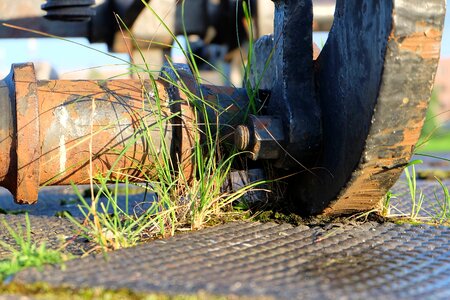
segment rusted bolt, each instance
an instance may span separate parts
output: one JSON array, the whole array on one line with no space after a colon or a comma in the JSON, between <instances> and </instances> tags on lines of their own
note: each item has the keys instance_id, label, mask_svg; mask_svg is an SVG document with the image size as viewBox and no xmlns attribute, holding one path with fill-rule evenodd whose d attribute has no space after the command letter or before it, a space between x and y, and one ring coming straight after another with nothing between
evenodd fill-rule
<instances>
[{"instance_id":1,"label":"rusted bolt","mask_svg":"<svg viewBox=\"0 0 450 300\"><path fill-rule=\"evenodd\" d=\"M239 125L235 130L234 137L234 141L236 146L238 150L242 151L247 150L247 149L250 145L251 137L250 129L248 126L244 125Z\"/></svg>"},{"instance_id":2,"label":"rusted bolt","mask_svg":"<svg viewBox=\"0 0 450 300\"><path fill-rule=\"evenodd\" d=\"M285 141L282 123L279 118L272 116L258 116L250 115L248 125L240 125L235 128L235 144L238 149L242 151L247 150L251 159L255 160L264 159L275 159L279 158L282 151L281 143Z\"/></svg>"}]
</instances>

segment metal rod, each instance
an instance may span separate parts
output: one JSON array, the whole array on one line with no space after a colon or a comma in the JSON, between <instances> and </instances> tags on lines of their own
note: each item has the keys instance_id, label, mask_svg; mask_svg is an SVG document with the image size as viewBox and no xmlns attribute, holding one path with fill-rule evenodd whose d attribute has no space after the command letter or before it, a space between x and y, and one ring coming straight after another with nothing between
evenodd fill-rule
<instances>
[{"instance_id":1,"label":"metal rod","mask_svg":"<svg viewBox=\"0 0 450 300\"><path fill-rule=\"evenodd\" d=\"M187 178L193 176L192 159L193 141L185 138L193 135L195 114L186 93L179 93L177 100L169 91L178 88L165 80L156 80L153 85L151 81L127 80L96 81L90 80L69 81L63 80L37 81L32 63L13 65L11 73L0 84L0 108L4 112L0 124L0 184L10 190L18 203L32 203L36 201L39 185L76 184L88 183L90 176L110 174L111 180L128 176L135 181L140 181L150 178L155 174L154 170L155 162L163 151L167 151L180 164L179 170L184 172ZM221 121L232 127L242 122L240 115L244 110L242 106L248 101L242 91L233 92L232 89L224 88L228 93L218 94L214 98L210 93L205 100L211 102L211 106L221 102L226 104L231 113L221 115ZM232 101L229 95L242 97ZM202 88L191 87L195 92ZM94 175L90 173L91 162Z\"/></svg>"}]
</instances>

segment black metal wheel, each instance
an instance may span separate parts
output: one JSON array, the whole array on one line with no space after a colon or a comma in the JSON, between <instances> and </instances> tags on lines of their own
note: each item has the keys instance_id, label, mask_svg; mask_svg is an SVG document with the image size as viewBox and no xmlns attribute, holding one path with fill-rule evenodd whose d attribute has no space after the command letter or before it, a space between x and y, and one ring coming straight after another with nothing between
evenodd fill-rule
<instances>
[{"instance_id":1,"label":"black metal wheel","mask_svg":"<svg viewBox=\"0 0 450 300\"><path fill-rule=\"evenodd\" d=\"M287 1L276 1L275 30L274 36L261 38L255 45L256 61L265 61L274 49L269 69L255 63L252 82L257 82L262 77L260 88L271 90L272 94L267 111L282 118L288 136L283 143L286 154L273 164L292 171L305 171L289 179L289 195L301 214L344 214L377 208L386 192L395 182L408 162L421 132L439 58L441 38L445 13L445 0L407 1L337 0L335 19L327 41L318 59L313 61L311 36L312 16L312 1Z\"/></svg>"}]
</instances>

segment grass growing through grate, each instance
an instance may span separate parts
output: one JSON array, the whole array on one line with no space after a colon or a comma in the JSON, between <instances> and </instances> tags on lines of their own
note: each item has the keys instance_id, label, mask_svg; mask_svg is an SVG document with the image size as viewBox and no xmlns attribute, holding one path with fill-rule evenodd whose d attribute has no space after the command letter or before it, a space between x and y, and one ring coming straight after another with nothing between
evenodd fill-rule
<instances>
[{"instance_id":1,"label":"grass growing through grate","mask_svg":"<svg viewBox=\"0 0 450 300\"><path fill-rule=\"evenodd\" d=\"M198 229L228 220L247 218L247 211L242 209L242 204L235 209L237 203L264 182L254 182L234 190L226 189L235 160L241 155L235 149L223 147L220 135L216 134L214 128L218 128L218 117L228 109L224 107L214 107L204 99L203 95L193 93L181 79L176 68L168 58L168 68L176 77L164 76L165 80L187 96L186 104L193 109L197 120L204 116L202 123L194 123L192 129L195 137L191 160L195 162L193 171L194 175L191 181L179 170L178 161L171 156L170 148L162 137L158 144L151 133L156 130L163 136L168 124L179 114L167 115L167 105L159 95L154 76L141 51L144 67L130 63L129 68L132 72L137 71L142 72L151 82L150 86L142 84L146 107L150 109L157 122L148 126L146 118L140 119L140 127L128 141L111 169L105 174L97 174L93 168L93 154L89 162L90 170L90 189L88 197L74 186L80 202L80 209L84 217L82 220L66 215L79 229L78 234L88 237L96 246L94 250L108 251L133 246L147 239L171 236L178 231ZM43 244L37 245L31 241L31 226L27 216L27 226L25 234L8 229L18 246L18 248L1 241L0 245L11 251L11 257L0 261L0 280L27 267L39 267L46 264L60 264L70 257L64 255L61 250L50 250ZM118 161L124 157L126 150L135 145L139 141L144 141L148 146L148 155L154 163L152 175L146 173L147 166L137 164L136 168L144 174L148 174L143 183L130 183L134 178L125 175L126 170L115 168ZM143 201L147 201L145 208L138 211L130 208L128 202L130 196L129 189L130 185L146 194L154 197L143 197ZM187 44L187 51L178 43L198 84L202 81L196 63L196 58ZM248 113L256 113L256 91L247 85L250 102L248 107L241 108ZM176 41L175 37L161 17L156 14L147 2L143 2ZM134 43L138 43L117 15L117 19ZM47 37L56 38L77 44L78 43L37 31L27 30ZM244 10L251 28L250 9L244 3ZM100 133L91 131L89 145L92 153L93 136ZM92 103L92 114L94 114L96 105L93 98ZM206 111L213 111L216 118L208 118L211 114ZM245 65L247 76L250 65ZM17 29L26 30L16 26L8 25ZM121 203L121 199L125 198L125 204ZM183 100L174 98L174 102Z\"/></svg>"},{"instance_id":2,"label":"grass growing through grate","mask_svg":"<svg viewBox=\"0 0 450 300\"><path fill-rule=\"evenodd\" d=\"M191 129L193 133L193 147L192 156L188 160L193 162L193 178L186 178L179 161L170 154L170 147L162 137L158 143L150 132L157 131L163 137L168 125L178 114L167 115L167 104L159 94L154 75L140 50L136 45L145 66L130 65L130 69L143 71L145 77L149 78L152 86L148 89L142 84L146 105L151 110L153 119L158 120L150 126L145 118L140 120L141 127L127 143L123 152L119 154L119 158L123 158L127 148L131 147L138 141L145 141L153 165L151 175L146 170L147 166L135 166L143 173L145 183L136 185L146 194L154 195L153 199L148 201L146 209L138 213L130 212L127 203L121 208L119 201L118 184L125 185L125 191L130 183L127 177L123 180L115 180L115 186L111 189L108 183L113 181L119 171L111 171L106 174L91 174L91 203L75 188L81 202L81 209L85 217L83 222L68 216L79 228L81 232L96 243L102 251L114 250L135 245L145 239L170 236L181 230L195 230L230 219L241 219L247 216L246 211L234 210L234 205L248 193L264 182L254 182L233 191L226 188L235 160L241 154L231 147L224 147L220 136L214 129L220 127L219 116L226 112L228 108L214 106L205 99L201 90L195 94L182 79L176 66L167 58L166 72L159 78L178 89L185 99L172 99L193 109L196 120L203 122L193 122ZM146 1L142 1L145 5L161 23L162 27L167 30L183 52L197 84L202 82L196 59L188 43L185 51L170 29ZM239 108L249 113L256 113L255 94L254 90L248 90L250 101L248 107ZM117 15L119 23L131 38L131 43L138 44L129 30ZM244 4L247 20L251 24L249 8ZM129 199L126 191L124 197Z\"/></svg>"},{"instance_id":3,"label":"grass growing through grate","mask_svg":"<svg viewBox=\"0 0 450 300\"><path fill-rule=\"evenodd\" d=\"M49 249L44 242L40 243L39 245L32 240L31 235L31 224L27 213L25 216L25 233L20 226L15 230L4 220L2 220L3 225L7 230L14 241L16 245L10 245L4 241L0 241L0 246L10 252L10 253L7 257L0 260L0 283L9 276L18 272L23 269L31 267L41 267L48 264L53 264L60 265L65 261L71 258L71 256L65 254L60 250Z\"/></svg>"},{"instance_id":4,"label":"grass growing through grate","mask_svg":"<svg viewBox=\"0 0 450 300\"><path fill-rule=\"evenodd\" d=\"M427 222L433 224L439 224L450 225L450 198L448 188L440 177L446 176L445 172L433 172L436 188L432 197L428 197L424 193L417 185L417 176L415 166L424 162L420 160L414 160L409 164L404 173L410 201L410 211L401 211L390 203L399 196L389 191L384 200L382 215L390 217L400 217L415 223ZM418 156L427 157L443 161L449 161L445 157L440 157L439 152L448 152L450 148L449 132L439 125L438 118L437 109L439 105L438 91L434 90L431 95L426 117L418 143L415 147L414 154ZM438 154L425 154L430 152ZM449 112L441 112L441 114Z\"/></svg>"},{"instance_id":5,"label":"grass growing through grate","mask_svg":"<svg viewBox=\"0 0 450 300\"><path fill-rule=\"evenodd\" d=\"M407 186L407 191L409 195L410 207L409 211L402 211L393 204L393 200L400 196L389 191L384 200L383 204L382 215L389 218L400 218L401 222L422 223L441 225L450 225L450 194L448 188L441 179L435 176L436 187L433 193L433 197L427 197L422 189L417 184L417 177L415 165L423 163L421 160L415 160L410 163L404 172L405 178L405 183Z\"/></svg>"}]
</instances>

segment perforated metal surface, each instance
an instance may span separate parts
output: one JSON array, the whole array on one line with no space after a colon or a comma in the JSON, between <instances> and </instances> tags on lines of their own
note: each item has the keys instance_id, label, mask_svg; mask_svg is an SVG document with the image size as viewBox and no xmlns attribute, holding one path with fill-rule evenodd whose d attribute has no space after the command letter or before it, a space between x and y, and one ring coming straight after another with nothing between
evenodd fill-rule
<instances>
[{"instance_id":1,"label":"perforated metal surface","mask_svg":"<svg viewBox=\"0 0 450 300\"><path fill-rule=\"evenodd\" d=\"M418 182L415 194L415 201L411 195L411 191L405 179L402 177L392 189L393 196L390 202L390 214L393 216L399 215L410 216L412 211L412 207L415 206L418 218L425 218L432 219L438 217L442 212L446 202L443 188L439 184L436 180L421 180ZM445 179L442 183L447 187L450 187L450 181ZM450 217L450 207L447 207L447 213ZM420 201L421 195L423 195L423 199Z\"/></svg>"},{"instance_id":2,"label":"perforated metal surface","mask_svg":"<svg viewBox=\"0 0 450 300\"><path fill-rule=\"evenodd\" d=\"M448 299L450 295L450 228L438 227L368 223L353 225L336 224L333 228L326 230L314 227L251 223L233 223L199 232L185 234L166 240L158 241L109 254L106 260L100 256L67 262L65 272L55 267L46 268L43 272L28 270L16 275L15 282L22 283L45 281L55 285L66 285L74 287L100 286L112 289L129 288L138 291L181 293L192 293L203 290L216 294L228 294L258 296L270 296L287 299L299 298L306 299L347 299L378 298L388 299L411 298Z\"/></svg>"},{"instance_id":3,"label":"perforated metal surface","mask_svg":"<svg viewBox=\"0 0 450 300\"><path fill-rule=\"evenodd\" d=\"M43 272L31 269L17 274L13 281L25 284L44 281L56 286L122 288L145 292L196 293L200 290L215 294L274 297L280 299L450 299L450 228L424 225L396 225L392 223L381 224L371 222L354 224L330 224L324 227L292 226L287 224L233 223L197 232L182 234L166 240L159 240L133 248L110 253L106 259L101 255L89 257L68 262L64 272L57 267L46 267ZM68 220L52 217L61 207L61 199L74 199L73 195L50 189L40 194L41 202L30 210L33 239L47 242L50 247L57 248L72 235L76 229ZM391 190L398 196L391 201L391 213L410 213L412 203L408 188L403 177ZM438 200L443 198L442 188L434 181L418 180L418 191L423 190L427 198L419 215L426 216L436 207L435 192ZM11 225L24 227L25 215L0 215ZM83 240L78 240L66 250L79 255L88 246ZM13 243L4 226L0 226L0 235L3 240ZM10 200L0 196L3 204ZM0 258L8 254L1 249Z\"/></svg>"},{"instance_id":4,"label":"perforated metal surface","mask_svg":"<svg viewBox=\"0 0 450 300\"><path fill-rule=\"evenodd\" d=\"M450 188L450 154L439 153L432 155L436 157L416 156L412 160L422 160L422 163L414 165L415 171L417 176L415 194L409 186L405 171L391 190L393 196L390 202L389 211L392 216L411 216L411 212L417 212L417 217L432 220L441 216L443 211L447 211L447 216L450 217L450 202L445 209L446 197L444 193L444 189L435 178L439 178L447 189ZM409 167L410 175L413 171L413 167ZM415 195L413 199L412 193ZM419 199L423 197L422 201Z\"/></svg>"},{"instance_id":5,"label":"perforated metal surface","mask_svg":"<svg viewBox=\"0 0 450 300\"><path fill-rule=\"evenodd\" d=\"M69 243L64 247L62 247L66 242L72 239L77 231L77 227L68 220L55 217L47 217L30 215L29 218L31 226L31 236L32 240L40 243L44 242L48 248L57 249L63 249L63 251L76 255L81 255L89 246L86 239L78 237L73 242ZM19 215L0 215L0 236L1 240L10 245L16 245L16 242L3 222L7 223L9 227L17 233L21 233L25 237L27 232L25 214L21 214ZM8 249L0 247L0 260L6 258L10 253Z\"/></svg>"}]
</instances>

